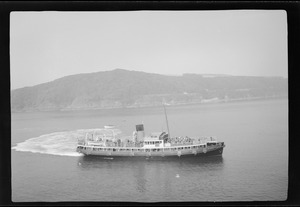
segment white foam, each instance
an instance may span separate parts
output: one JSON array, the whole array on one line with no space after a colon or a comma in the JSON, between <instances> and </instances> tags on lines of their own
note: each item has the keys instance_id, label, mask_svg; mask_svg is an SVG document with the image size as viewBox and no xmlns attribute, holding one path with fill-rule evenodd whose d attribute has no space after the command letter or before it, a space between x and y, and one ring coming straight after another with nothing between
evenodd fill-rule
<instances>
[{"instance_id":1,"label":"white foam","mask_svg":"<svg viewBox=\"0 0 300 207\"><path fill-rule=\"evenodd\" d=\"M23 142L17 144L16 146L12 147L12 149L17 151L47 154L65 156L81 156L83 155L77 152L76 153L77 141L78 137L86 136L84 135L88 132L91 132L99 129L81 129L74 131L56 132L48 134L42 135L38 137L31 138Z\"/></svg>"}]
</instances>

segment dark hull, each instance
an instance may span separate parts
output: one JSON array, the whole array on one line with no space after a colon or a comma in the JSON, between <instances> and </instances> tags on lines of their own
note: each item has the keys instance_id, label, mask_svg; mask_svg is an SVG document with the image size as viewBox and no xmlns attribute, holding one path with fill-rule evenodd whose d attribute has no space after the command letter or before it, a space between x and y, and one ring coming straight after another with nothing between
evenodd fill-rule
<instances>
[{"instance_id":1,"label":"dark hull","mask_svg":"<svg viewBox=\"0 0 300 207\"><path fill-rule=\"evenodd\" d=\"M137 164L143 164L146 162L171 163L176 164L180 163L184 163L184 165L206 164L218 164L223 163L223 156L219 155L215 156L185 156L177 157L179 156L161 157L109 157L89 156L85 156L79 157L78 162L78 166L82 168L102 168L104 163L115 162L113 163L118 163L121 165L125 164L123 163L136 165Z\"/></svg>"}]
</instances>

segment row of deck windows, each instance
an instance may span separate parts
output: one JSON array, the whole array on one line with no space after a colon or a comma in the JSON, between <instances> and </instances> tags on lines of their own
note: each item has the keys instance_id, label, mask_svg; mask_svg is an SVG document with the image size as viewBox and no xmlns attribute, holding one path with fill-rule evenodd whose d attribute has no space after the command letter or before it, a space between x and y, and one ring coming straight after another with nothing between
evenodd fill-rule
<instances>
[{"instance_id":1,"label":"row of deck windows","mask_svg":"<svg viewBox=\"0 0 300 207\"><path fill-rule=\"evenodd\" d=\"M159 144L163 142L159 141L146 141L145 144L150 145Z\"/></svg>"},{"instance_id":2,"label":"row of deck windows","mask_svg":"<svg viewBox=\"0 0 300 207\"><path fill-rule=\"evenodd\" d=\"M162 149L163 148L144 149L125 148L99 148L85 147L81 147L81 146L78 148L86 150L87 149L92 149L94 151L123 151L144 152L144 151L147 152L153 151L151 152L168 151L173 151L187 149L198 149L203 147L203 148L207 147L204 145L197 146L179 147L170 148L166 148Z\"/></svg>"}]
</instances>

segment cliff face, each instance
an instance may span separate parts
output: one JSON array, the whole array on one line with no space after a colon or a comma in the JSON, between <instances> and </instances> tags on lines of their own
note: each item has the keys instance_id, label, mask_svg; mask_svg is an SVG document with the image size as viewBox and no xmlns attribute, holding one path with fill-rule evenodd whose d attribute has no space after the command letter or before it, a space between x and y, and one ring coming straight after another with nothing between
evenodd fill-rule
<instances>
[{"instance_id":1,"label":"cliff face","mask_svg":"<svg viewBox=\"0 0 300 207\"><path fill-rule=\"evenodd\" d=\"M18 111L55 110L91 109L102 108L150 106L160 104L164 100L171 104L180 104L201 102L259 97L287 96L288 92L288 82L286 78L274 77L255 77L233 76L222 76L210 77L194 74L185 74L182 76L170 76L154 74L149 73L116 69L117 70L85 74L81 74L64 77L50 82L30 87L21 88L11 91L11 106L12 112Z\"/></svg>"}]
</instances>

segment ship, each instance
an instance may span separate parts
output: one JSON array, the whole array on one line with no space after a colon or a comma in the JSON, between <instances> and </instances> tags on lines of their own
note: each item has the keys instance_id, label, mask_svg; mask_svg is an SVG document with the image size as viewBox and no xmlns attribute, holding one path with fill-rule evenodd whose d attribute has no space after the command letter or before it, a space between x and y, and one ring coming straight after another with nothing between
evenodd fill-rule
<instances>
[{"instance_id":1,"label":"ship","mask_svg":"<svg viewBox=\"0 0 300 207\"><path fill-rule=\"evenodd\" d=\"M122 133L113 125L108 125L103 128L97 129L89 133L86 133L84 137L79 137L76 151L87 156L93 156L91 155L112 159L120 157L141 158L147 158L145 159L154 158L183 157L195 157L218 156L222 156L223 150L225 146L224 142L218 141L212 137L190 137L186 136L182 137L170 137L168 122L165 105L164 108L168 132L163 131L159 132L153 132L146 136L144 128L144 124L139 124L135 126L132 136L118 136Z\"/></svg>"}]
</instances>

